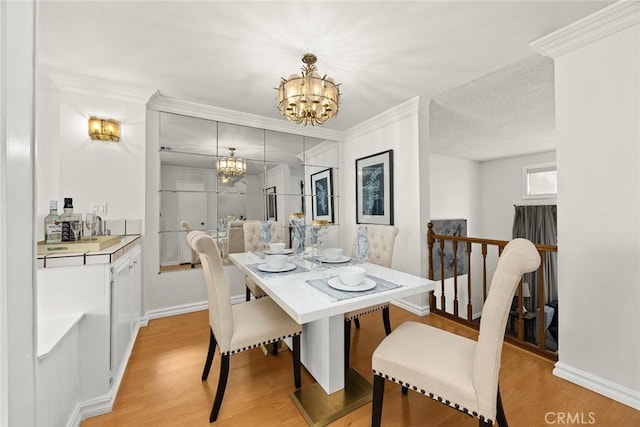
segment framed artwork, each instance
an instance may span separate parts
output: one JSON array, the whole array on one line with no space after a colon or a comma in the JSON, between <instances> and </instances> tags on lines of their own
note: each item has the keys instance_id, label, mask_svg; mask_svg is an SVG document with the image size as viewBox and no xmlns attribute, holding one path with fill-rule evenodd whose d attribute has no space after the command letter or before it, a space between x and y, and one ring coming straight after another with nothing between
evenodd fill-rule
<instances>
[{"instance_id":1,"label":"framed artwork","mask_svg":"<svg viewBox=\"0 0 640 427\"><path fill-rule=\"evenodd\" d=\"M312 219L319 219L326 220L331 224L333 221L332 176L332 169L330 168L311 175L312 205Z\"/></svg>"},{"instance_id":2,"label":"framed artwork","mask_svg":"<svg viewBox=\"0 0 640 427\"><path fill-rule=\"evenodd\" d=\"M270 187L265 189L266 214L266 220L277 221L277 211L276 186Z\"/></svg>"},{"instance_id":3,"label":"framed artwork","mask_svg":"<svg viewBox=\"0 0 640 427\"><path fill-rule=\"evenodd\" d=\"M435 282L441 280L441 259L444 259L444 277L445 279L466 274L468 273L466 250L466 245L459 243L457 247L457 253L454 253L452 242L445 242L444 250L442 252L438 243L434 245L433 259L434 277ZM429 221L433 224L433 233L441 235L446 235L462 237L467 237L467 223L466 219L445 219L443 220L433 220ZM454 270L454 257L456 260L455 264L457 267L457 271Z\"/></svg>"},{"instance_id":4,"label":"framed artwork","mask_svg":"<svg viewBox=\"0 0 640 427\"><path fill-rule=\"evenodd\" d=\"M356 223L361 224L373 224L394 225L393 204L393 149L358 159L356 161Z\"/></svg>"}]
</instances>

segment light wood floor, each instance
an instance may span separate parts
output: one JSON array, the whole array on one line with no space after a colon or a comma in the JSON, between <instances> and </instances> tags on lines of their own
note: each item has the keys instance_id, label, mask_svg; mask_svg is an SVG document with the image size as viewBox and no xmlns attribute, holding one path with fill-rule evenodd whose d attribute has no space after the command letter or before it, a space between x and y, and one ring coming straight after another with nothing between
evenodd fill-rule
<instances>
[{"instance_id":1,"label":"light wood floor","mask_svg":"<svg viewBox=\"0 0 640 427\"><path fill-rule=\"evenodd\" d=\"M208 345L208 315L205 311L151 321L140 331L112 413L84 420L81 427L122 426L206 426L217 383L220 358L217 353L208 381L202 383L200 378ZM580 425L613 426L640 426L640 412L551 375L554 364L509 345L504 345L500 385L506 413L510 426ZM293 382L291 352L285 351L276 357L264 355L259 348L232 356L228 384L217 426L307 426L289 396L294 387ZM402 397L399 385L386 381L383 414L383 426L449 426L454 427L477 426L476 420L414 392ZM377 312L362 318L362 328L352 336L352 366L371 380L371 354L384 335L381 317ZM419 317L393 306L391 310L392 327L406 320L415 320L470 337L475 337L476 332L434 315ZM371 407L370 403L335 422L331 426L370 426ZM313 383L313 378L303 369L302 386ZM566 423L568 415L579 422ZM559 416L564 416L562 424Z\"/></svg>"}]
</instances>

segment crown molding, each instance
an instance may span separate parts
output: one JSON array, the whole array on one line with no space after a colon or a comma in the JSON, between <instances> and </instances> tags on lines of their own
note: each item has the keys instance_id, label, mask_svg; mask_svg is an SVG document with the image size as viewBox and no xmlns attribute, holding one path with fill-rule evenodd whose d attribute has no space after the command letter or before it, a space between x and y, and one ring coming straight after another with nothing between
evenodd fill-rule
<instances>
[{"instance_id":1,"label":"crown molding","mask_svg":"<svg viewBox=\"0 0 640 427\"><path fill-rule=\"evenodd\" d=\"M552 59L618 32L636 25L640 22L640 0L622 0L552 33L530 43L530 47L538 53Z\"/></svg>"},{"instance_id":2,"label":"crown molding","mask_svg":"<svg viewBox=\"0 0 640 427\"><path fill-rule=\"evenodd\" d=\"M127 101L139 103L146 103L155 90L154 88L128 85L96 77L74 73L59 69L46 66L38 66L38 72L41 77L48 77L59 90L90 95L95 95Z\"/></svg>"},{"instance_id":3,"label":"crown molding","mask_svg":"<svg viewBox=\"0 0 640 427\"><path fill-rule=\"evenodd\" d=\"M409 116L415 115L419 112L420 102L420 97L415 97L376 116L350 128L345 131L345 139L353 138L380 129Z\"/></svg>"},{"instance_id":4,"label":"crown molding","mask_svg":"<svg viewBox=\"0 0 640 427\"><path fill-rule=\"evenodd\" d=\"M292 134L336 141L343 141L343 132L320 127L311 127L301 126L285 120L275 119L248 113L241 112L166 96L157 91L148 101L147 107L154 110L171 113L180 114L245 126L253 127Z\"/></svg>"}]
</instances>

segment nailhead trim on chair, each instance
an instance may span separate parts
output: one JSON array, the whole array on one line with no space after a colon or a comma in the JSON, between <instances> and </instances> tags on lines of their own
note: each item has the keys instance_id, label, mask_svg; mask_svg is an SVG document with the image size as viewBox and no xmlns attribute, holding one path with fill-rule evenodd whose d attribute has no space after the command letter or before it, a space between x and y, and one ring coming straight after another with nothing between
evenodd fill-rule
<instances>
[{"instance_id":1,"label":"nailhead trim on chair","mask_svg":"<svg viewBox=\"0 0 640 427\"><path fill-rule=\"evenodd\" d=\"M383 309L390 306L388 305L390 304L385 304L380 306L372 308L373 309L363 312L359 313L356 315L351 316L347 317L345 315L345 321L350 321L364 315L378 311Z\"/></svg>"},{"instance_id":2,"label":"nailhead trim on chair","mask_svg":"<svg viewBox=\"0 0 640 427\"><path fill-rule=\"evenodd\" d=\"M299 332L285 336L280 337L261 342L262 343L253 344L247 347L244 347L240 349L232 350L223 353L221 352L222 355L231 355L254 348L258 347L262 345L277 342L284 339L289 337L293 337L301 334L301 330Z\"/></svg>"},{"instance_id":3,"label":"nailhead trim on chair","mask_svg":"<svg viewBox=\"0 0 640 427\"><path fill-rule=\"evenodd\" d=\"M478 418L482 421L490 424L494 424L493 421L481 415L474 411L469 412L469 409L462 407L456 403L452 404L450 401L443 398L439 396L435 396L433 393L420 389L420 393L431 398L454 408L467 414L470 414ZM405 382L396 379L378 371L372 370L374 375L377 375L400 385L411 389L417 391L417 387Z\"/></svg>"}]
</instances>

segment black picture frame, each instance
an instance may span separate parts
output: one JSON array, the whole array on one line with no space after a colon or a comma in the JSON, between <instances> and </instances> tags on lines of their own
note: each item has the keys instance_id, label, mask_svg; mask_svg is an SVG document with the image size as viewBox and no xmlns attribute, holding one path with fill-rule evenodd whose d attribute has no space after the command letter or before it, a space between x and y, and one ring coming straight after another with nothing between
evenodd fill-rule
<instances>
[{"instance_id":1,"label":"black picture frame","mask_svg":"<svg viewBox=\"0 0 640 427\"><path fill-rule=\"evenodd\" d=\"M315 173L310 176L311 180L312 202L312 219L316 220L326 220L330 223L334 222L333 192L332 175L332 167Z\"/></svg>"},{"instance_id":2,"label":"black picture frame","mask_svg":"<svg viewBox=\"0 0 640 427\"><path fill-rule=\"evenodd\" d=\"M265 210L266 220L273 221L277 221L277 203L276 186L270 187L265 189Z\"/></svg>"},{"instance_id":3,"label":"black picture frame","mask_svg":"<svg viewBox=\"0 0 640 427\"><path fill-rule=\"evenodd\" d=\"M355 160L356 174L356 224L371 224L394 225L393 174L393 149L360 158Z\"/></svg>"}]
</instances>

